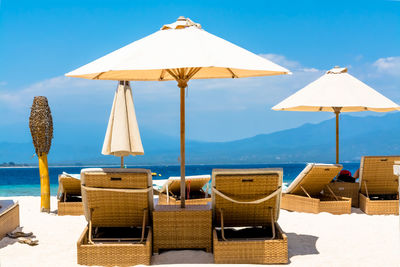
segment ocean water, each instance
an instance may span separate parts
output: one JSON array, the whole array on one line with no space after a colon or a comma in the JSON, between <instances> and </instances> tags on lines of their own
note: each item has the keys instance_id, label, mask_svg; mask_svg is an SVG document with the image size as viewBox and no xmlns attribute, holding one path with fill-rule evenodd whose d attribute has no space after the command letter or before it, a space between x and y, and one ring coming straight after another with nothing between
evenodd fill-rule
<instances>
[{"instance_id":1,"label":"ocean water","mask_svg":"<svg viewBox=\"0 0 400 267\"><path fill-rule=\"evenodd\" d=\"M36 167L18 167L14 168L0 168L0 197L9 196L40 196L40 182L39 169ZM283 183L290 184L302 170L306 164L252 164L250 165L186 165L186 175L196 175L207 174L211 175L212 169L217 168L283 168ZM84 165L79 167L49 167L50 185L51 195L56 196L58 188L58 175L64 172L72 174L80 173L81 168L86 168ZM157 173L157 176L153 176L153 180L166 179L171 176L180 176L180 165L174 166L126 166L129 168L144 168L149 169L153 172ZM359 168L359 163L346 163L342 166L353 173Z\"/></svg>"}]
</instances>

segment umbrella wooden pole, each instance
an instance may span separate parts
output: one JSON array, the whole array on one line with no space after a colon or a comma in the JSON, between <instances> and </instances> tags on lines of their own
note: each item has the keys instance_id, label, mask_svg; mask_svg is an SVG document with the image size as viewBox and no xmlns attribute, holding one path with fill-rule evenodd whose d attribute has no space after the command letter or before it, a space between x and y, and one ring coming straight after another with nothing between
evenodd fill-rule
<instances>
[{"instance_id":1,"label":"umbrella wooden pole","mask_svg":"<svg viewBox=\"0 0 400 267\"><path fill-rule=\"evenodd\" d=\"M121 168L124 168L124 158L125 157L121 156Z\"/></svg>"},{"instance_id":2,"label":"umbrella wooden pole","mask_svg":"<svg viewBox=\"0 0 400 267\"><path fill-rule=\"evenodd\" d=\"M187 83L179 83L178 85L180 88L180 142L181 164L181 168L180 173L181 171L180 191L181 199L180 197L181 203L181 208L185 208L185 89L187 85Z\"/></svg>"},{"instance_id":3,"label":"umbrella wooden pole","mask_svg":"<svg viewBox=\"0 0 400 267\"><path fill-rule=\"evenodd\" d=\"M339 116L341 108L342 107L334 107L334 111L336 115L336 164L339 164Z\"/></svg>"},{"instance_id":4,"label":"umbrella wooden pole","mask_svg":"<svg viewBox=\"0 0 400 267\"><path fill-rule=\"evenodd\" d=\"M186 189L185 178L185 90L187 86L188 81L202 68L199 67L197 68L190 68L184 69L186 68L174 69L166 69L166 72L170 74L178 82L178 86L180 89L180 147L181 159L180 157L181 165L181 171L180 192L181 208L185 208L185 193Z\"/></svg>"}]
</instances>

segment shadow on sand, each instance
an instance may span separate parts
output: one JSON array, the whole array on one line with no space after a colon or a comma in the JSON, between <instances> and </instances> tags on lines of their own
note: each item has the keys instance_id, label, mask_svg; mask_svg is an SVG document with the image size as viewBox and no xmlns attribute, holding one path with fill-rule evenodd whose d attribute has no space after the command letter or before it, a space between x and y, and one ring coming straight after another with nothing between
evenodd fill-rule
<instances>
[{"instance_id":1,"label":"shadow on sand","mask_svg":"<svg viewBox=\"0 0 400 267\"><path fill-rule=\"evenodd\" d=\"M0 249L1 249L10 245L12 245L18 242L18 238L10 238L6 236L4 238L0 240ZM11 232L23 232L23 227L17 227L16 229Z\"/></svg>"},{"instance_id":2,"label":"shadow on sand","mask_svg":"<svg viewBox=\"0 0 400 267\"><path fill-rule=\"evenodd\" d=\"M318 237L310 235L306 235L293 233L286 233L288 240L288 250L289 264L290 262L291 257L301 255L310 255L319 254L319 253L316 247L316 243L318 239Z\"/></svg>"}]
</instances>

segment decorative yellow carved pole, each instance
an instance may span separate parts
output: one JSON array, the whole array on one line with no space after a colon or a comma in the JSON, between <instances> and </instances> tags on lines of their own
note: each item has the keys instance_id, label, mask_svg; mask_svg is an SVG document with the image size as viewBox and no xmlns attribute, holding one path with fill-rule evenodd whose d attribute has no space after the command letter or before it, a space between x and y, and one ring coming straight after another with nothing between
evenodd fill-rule
<instances>
[{"instance_id":1,"label":"decorative yellow carved pole","mask_svg":"<svg viewBox=\"0 0 400 267\"><path fill-rule=\"evenodd\" d=\"M40 182L41 186L41 212L50 212L50 185L48 167L47 158L51 145L51 141L53 137L53 125L51 113L48 103L47 98L43 96L34 97L29 120L29 125L36 154L37 154L39 161Z\"/></svg>"}]
</instances>

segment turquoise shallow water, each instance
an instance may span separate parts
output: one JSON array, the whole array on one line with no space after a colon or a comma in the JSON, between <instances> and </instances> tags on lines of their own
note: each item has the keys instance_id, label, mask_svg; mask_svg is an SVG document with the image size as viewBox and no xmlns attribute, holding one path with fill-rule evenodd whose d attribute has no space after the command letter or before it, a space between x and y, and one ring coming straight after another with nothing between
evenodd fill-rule
<instances>
[{"instance_id":1,"label":"turquoise shallow water","mask_svg":"<svg viewBox=\"0 0 400 267\"><path fill-rule=\"evenodd\" d=\"M0 197L5 196L40 196L40 185L39 172L38 168L29 168L23 167L21 168L0 168ZM211 174L213 168L283 168L284 176L283 178L284 182L289 184L301 171L305 166L305 164L253 164L251 165L190 165L186 166L186 175L190 175ZM73 174L76 173L80 173L80 170L86 167L50 167L49 170L51 195L55 196L57 194L58 186L58 175L64 172ZM166 179L171 176L180 176L180 166L127 166L130 168L145 168L157 173L158 175L153 177L154 180L159 179ZM353 174L358 169L359 165L358 163L343 163L344 169L350 170Z\"/></svg>"}]
</instances>

